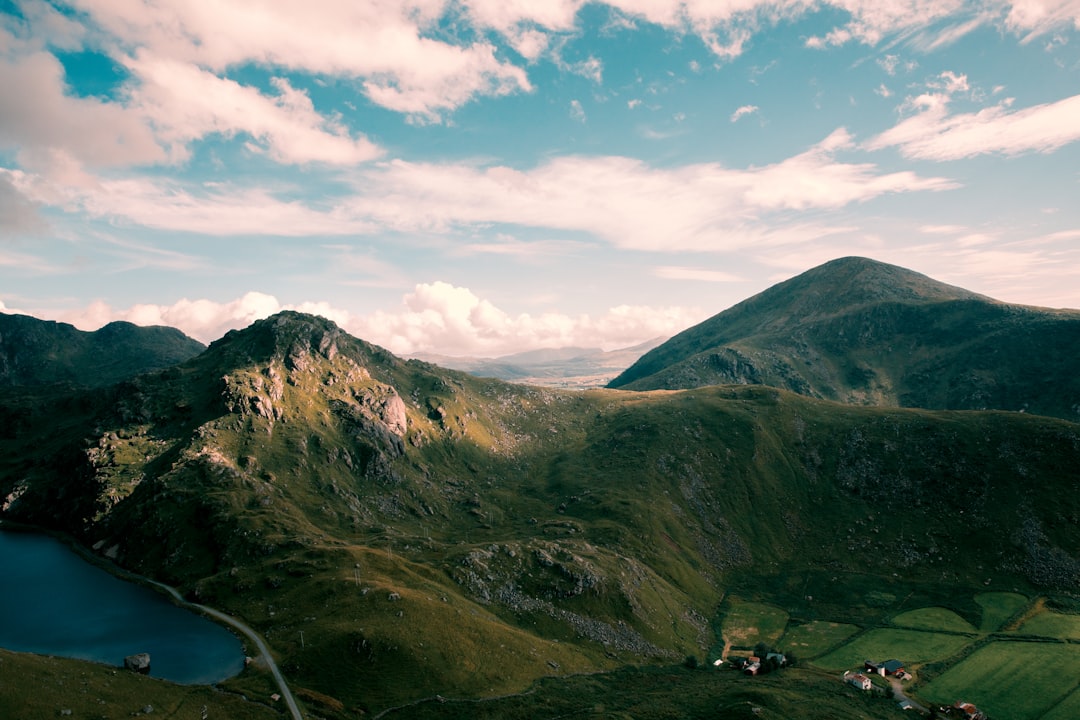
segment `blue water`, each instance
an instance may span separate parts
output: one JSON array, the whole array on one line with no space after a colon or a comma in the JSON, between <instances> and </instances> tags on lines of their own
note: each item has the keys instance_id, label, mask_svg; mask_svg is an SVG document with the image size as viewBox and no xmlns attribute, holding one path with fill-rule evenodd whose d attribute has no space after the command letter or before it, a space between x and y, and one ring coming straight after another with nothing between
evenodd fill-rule
<instances>
[{"instance_id":1,"label":"blue water","mask_svg":"<svg viewBox=\"0 0 1080 720\"><path fill-rule=\"evenodd\" d=\"M151 676L183 684L211 684L239 674L244 665L244 654L240 639L224 628L193 612L178 607L157 591L120 579L82 559L70 549L50 536L17 532L0 532L0 646L11 650L85 659L122 667L124 656L145 652L151 655Z\"/></svg>"}]
</instances>

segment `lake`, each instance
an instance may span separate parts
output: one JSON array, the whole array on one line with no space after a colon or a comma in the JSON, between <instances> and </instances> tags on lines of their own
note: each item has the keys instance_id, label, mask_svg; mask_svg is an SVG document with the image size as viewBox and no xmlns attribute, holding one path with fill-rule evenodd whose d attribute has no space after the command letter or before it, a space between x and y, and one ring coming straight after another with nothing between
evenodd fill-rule
<instances>
[{"instance_id":1,"label":"lake","mask_svg":"<svg viewBox=\"0 0 1080 720\"><path fill-rule=\"evenodd\" d=\"M183 609L158 592L118 578L84 560L60 541L42 534L0 531L0 646L10 650L69 657L122 666L126 656L145 652L151 654L151 676L183 684L212 684L238 674L244 668L244 653L240 639L227 629L191 611Z\"/></svg>"}]
</instances>

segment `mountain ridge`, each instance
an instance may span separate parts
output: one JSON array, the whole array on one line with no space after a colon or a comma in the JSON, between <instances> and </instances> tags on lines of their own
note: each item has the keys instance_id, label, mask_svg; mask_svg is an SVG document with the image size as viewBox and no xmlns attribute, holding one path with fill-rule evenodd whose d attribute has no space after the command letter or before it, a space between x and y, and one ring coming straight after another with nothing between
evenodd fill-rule
<instances>
[{"instance_id":1,"label":"mountain ridge","mask_svg":"<svg viewBox=\"0 0 1080 720\"><path fill-rule=\"evenodd\" d=\"M82 331L67 323L37 319L27 315L0 313L0 386L14 387L65 384L87 387L104 387L144 372L165 368L193 357L204 350L205 346L174 328L163 326L139 326L123 321L114 321L95 331Z\"/></svg>"}]
</instances>

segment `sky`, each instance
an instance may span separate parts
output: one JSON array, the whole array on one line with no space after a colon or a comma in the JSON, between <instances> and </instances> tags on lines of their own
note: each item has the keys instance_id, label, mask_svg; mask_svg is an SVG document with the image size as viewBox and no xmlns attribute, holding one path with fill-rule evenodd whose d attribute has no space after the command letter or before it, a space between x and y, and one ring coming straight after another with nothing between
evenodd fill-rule
<instances>
[{"instance_id":1,"label":"sky","mask_svg":"<svg viewBox=\"0 0 1080 720\"><path fill-rule=\"evenodd\" d=\"M115 320L174 326L204 343L286 308L325 315L352 334L403 355L420 352L491 357L543 347L621 348L676 333L784 280L838 256L860 255L902 266L1006 302L1080 309L1080 0L149 0L0 0L0 311L63 321L89 331Z\"/></svg>"}]
</instances>

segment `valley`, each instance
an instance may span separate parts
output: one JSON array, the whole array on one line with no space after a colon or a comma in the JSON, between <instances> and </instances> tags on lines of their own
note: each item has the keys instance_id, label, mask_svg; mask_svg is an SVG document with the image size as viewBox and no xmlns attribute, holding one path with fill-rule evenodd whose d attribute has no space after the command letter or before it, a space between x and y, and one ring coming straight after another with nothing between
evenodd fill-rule
<instances>
[{"instance_id":1,"label":"valley","mask_svg":"<svg viewBox=\"0 0 1080 720\"><path fill-rule=\"evenodd\" d=\"M266 640L306 717L705 717L903 717L895 703L841 683L841 673L872 659L900 658L914 670L908 691L926 704L968 699L1000 717L1058 720L1079 702L1076 687L1063 679L1024 707L1010 705L1010 687L1029 682L1043 663L1068 667L1076 660L1080 548L1080 429L1066 409L1078 402L1071 385L1031 398L1028 407L1066 408L1062 413L830 399L783 386L746 382L648 390L563 390L480 378L417 360L403 360L317 317L287 311L228 334L185 362L100 387L7 391L0 443L0 514L7 519L63 532L118 566L178 588L185 599L239 617ZM725 650L745 654L760 642L795 655L796 666L755 678L712 666ZM252 717L275 705L269 673L254 665L220 687L253 700ZM16 690L0 683L0 704L24 702ZM57 660L45 674L92 672ZM29 669L37 660L3 655L2 662ZM140 678L137 692L156 693L154 680ZM40 717L54 717L58 707L37 705Z\"/></svg>"}]
</instances>

